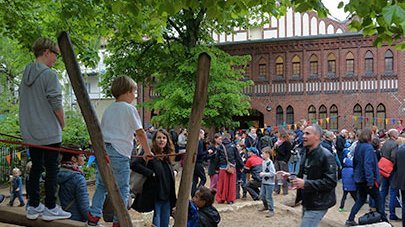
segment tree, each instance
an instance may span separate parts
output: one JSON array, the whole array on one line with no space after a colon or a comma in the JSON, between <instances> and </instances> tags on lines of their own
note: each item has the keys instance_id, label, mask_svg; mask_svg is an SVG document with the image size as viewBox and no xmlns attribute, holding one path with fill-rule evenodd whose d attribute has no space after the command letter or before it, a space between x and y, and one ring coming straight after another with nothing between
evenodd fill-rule
<instances>
[{"instance_id":1,"label":"tree","mask_svg":"<svg viewBox=\"0 0 405 227\"><path fill-rule=\"evenodd\" d=\"M352 20L350 24L351 28L358 31L362 31L364 35L369 36L377 34L375 42L376 46L381 46L385 42L391 45L394 41L399 40L396 48L405 49L405 43L403 39L405 32L405 3L401 1L380 0L376 1L368 1L365 5L365 2L361 0L351 0L346 6L344 2L340 2L338 8L344 8L344 11L349 13Z\"/></svg>"}]
</instances>

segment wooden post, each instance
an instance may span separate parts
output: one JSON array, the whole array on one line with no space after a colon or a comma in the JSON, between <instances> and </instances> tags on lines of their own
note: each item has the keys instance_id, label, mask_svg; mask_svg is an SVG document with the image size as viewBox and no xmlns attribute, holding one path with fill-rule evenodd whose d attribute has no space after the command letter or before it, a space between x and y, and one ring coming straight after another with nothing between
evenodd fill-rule
<instances>
[{"instance_id":1,"label":"wooden post","mask_svg":"<svg viewBox=\"0 0 405 227\"><path fill-rule=\"evenodd\" d=\"M208 92L208 86L211 57L206 53L201 53L199 57L197 75L196 86L191 114L188 126L189 135L186 149L187 153L181 179L177 202L176 204L175 227L183 227L187 226L188 204L191 194L192 179L195 165L199 133L201 126L201 122L207 100Z\"/></svg>"},{"instance_id":2,"label":"wooden post","mask_svg":"<svg viewBox=\"0 0 405 227\"><path fill-rule=\"evenodd\" d=\"M80 69L76 59L70 39L67 32L62 32L58 38L59 47L74 91L79 105L87 126L88 131L91 139L97 161L98 169L108 193L111 198L115 213L119 220L119 225L125 227L132 226L132 223L126 207L121 197L109 164L109 161L99 123L94 109L90 101L84 82L82 78Z\"/></svg>"}]
</instances>

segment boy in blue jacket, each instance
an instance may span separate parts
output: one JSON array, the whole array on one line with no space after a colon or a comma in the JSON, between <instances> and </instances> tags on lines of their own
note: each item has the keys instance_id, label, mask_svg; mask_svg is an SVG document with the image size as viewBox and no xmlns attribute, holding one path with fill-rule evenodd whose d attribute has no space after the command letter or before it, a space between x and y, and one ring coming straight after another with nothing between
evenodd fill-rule
<instances>
[{"instance_id":1,"label":"boy in blue jacket","mask_svg":"<svg viewBox=\"0 0 405 227\"><path fill-rule=\"evenodd\" d=\"M12 170L12 174L13 174L11 183L12 188L10 201L8 205L9 206L13 206L15 198L18 198L20 203L19 206L20 207L26 206L25 205L22 194L22 181L20 175L21 175L21 171L17 168L15 168Z\"/></svg>"},{"instance_id":2,"label":"boy in blue jacket","mask_svg":"<svg viewBox=\"0 0 405 227\"><path fill-rule=\"evenodd\" d=\"M356 202L356 193L357 189L353 176L353 162L352 157L349 156L351 155L347 155L345 159L344 157L343 164L342 174L343 194L339 208L339 212L342 212L347 211L344 208L345 201L349 193Z\"/></svg>"}]
</instances>

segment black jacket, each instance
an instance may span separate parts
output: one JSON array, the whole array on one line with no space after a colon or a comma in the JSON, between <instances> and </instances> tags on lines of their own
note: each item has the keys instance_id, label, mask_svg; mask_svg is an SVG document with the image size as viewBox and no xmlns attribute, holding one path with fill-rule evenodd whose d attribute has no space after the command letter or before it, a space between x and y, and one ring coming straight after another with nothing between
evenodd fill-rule
<instances>
[{"instance_id":1,"label":"black jacket","mask_svg":"<svg viewBox=\"0 0 405 227\"><path fill-rule=\"evenodd\" d=\"M393 180L392 187L396 189L405 190L405 145L400 145L402 146L399 146L397 151L395 154L395 162L393 172ZM405 195L401 195L404 196L405 196Z\"/></svg>"},{"instance_id":2,"label":"black jacket","mask_svg":"<svg viewBox=\"0 0 405 227\"><path fill-rule=\"evenodd\" d=\"M212 206L205 206L207 207L203 207L198 210L198 227L217 227L220 221L221 220L220 215L216 208Z\"/></svg>"},{"instance_id":3,"label":"black jacket","mask_svg":"<svg viewBox=\"0 0 405 227\"><path fill-rule=\"evenodd\" d=\"M336 148L337 152L339 155L343 153L343 149L345 148L346 140L344 136L340 135L338 135L336 139Z\"/></svg>"},{"instance_id":4,"label":"black jacket","mask_svg":"<svg viewBox=\"0 0 405 227\"><path fill-rule=\"evenodd\" d=\"M161 160L154 158L156 159L150 160L145 166L145 161L142 159L138 159L131 164L131 169L136 172L140 173L147 177L147 179L144 183L142 193L136 196L134 203L132 204L132 208L139 212L149 212L154 210L154 204L157 199L161 199L162 193L162 186L167 185L171 191L165 196L170 202L171 208L175 207L176 201L174 172L170 163L166 161ZM163 173L169 168L170 173ZM170 176L169 178L165 178L166 174Z\"/></svg>"},{"instance_id":5,"label":"black jacket","mask_svg":"<svg viewBox=\"0 0 405 227\"><path fill-rule=\"evenodd\" d=\"M308 210L325 210L335 205L336 199L335 188L337 184L337 177L335 157L327 150L318 145L319 146L310 152L306 151L301 162L300 169L297 177L305 179L304 189L298 189L296 202L302 201L303 207ZM304 174L306 175L306 179L304 178Z\"/></svg>"},{"instance_id":6,"label":"black jacket","mask_svg":"<svg viewBox=\"0 0 405 227\"><path fill-rule=\"evenodd\" d=\"M217 154L219 149L217 147L210 145L212 146L209 146L208 150L213 150L213 153L209 154L207 154L206 159L207 160L209 160L208 170L207 172L209 176L212 176L218 173L219 169L218 162L219 161L218 158Z\"/></svg>"},{"instance_id":7,"label":"black jacket","mask_svg":"<svg viewBox=\"0 0 405 227\"><path fill-rule=\"evenodd\" d=\"M223 145L225 146L227 153L228 157L228 161L239 169L243 168L243 162L237 149L230 141L223 141ZM221 145L217 151L218 162L219 166L223 166L227 164L226 157L222 146Z\"/></svg>"},{"instance_id":8,"label":"black jacket","mask_svg":"<svg viewBox=\"0 0 405 227\"><path fill-rule=\"evenodd\" d=\"M286 140L280 146L276 148L276 157L275 159L279 161L283 161L287 163L289 160L291 155L292 145L290 141Z\"/></svg>"}]
</instances>

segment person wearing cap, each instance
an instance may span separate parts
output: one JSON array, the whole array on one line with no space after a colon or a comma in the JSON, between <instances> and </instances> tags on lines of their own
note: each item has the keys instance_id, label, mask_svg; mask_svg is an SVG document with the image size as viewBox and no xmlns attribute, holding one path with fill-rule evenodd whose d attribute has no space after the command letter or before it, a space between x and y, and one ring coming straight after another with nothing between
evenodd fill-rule
<instances>
[{"instance_id":1,"label":"person wearing cap","mask_svg":"<svg viewBox=\"0 0 405 227\"><path fill-rule=\"evenodd\" d=\"M251 178L248 183L247 182L246 188L248 192L251 196L253 200L259 200L260 198L260 188L262 180L261 175L260 177L260 172L262 172L262 165L263 159L258 156L258 150L254 147L249 147L248 149L247 147L247 152L248 158L244 167L244 171L249 173L251 174Z\"/></svg>"}]
</instances>

